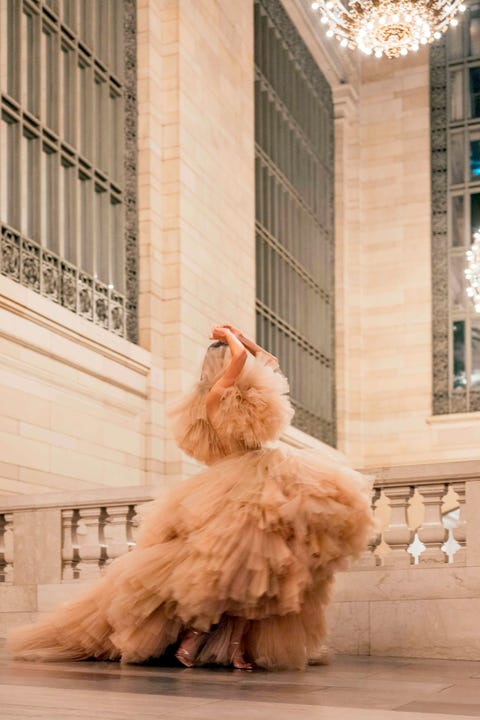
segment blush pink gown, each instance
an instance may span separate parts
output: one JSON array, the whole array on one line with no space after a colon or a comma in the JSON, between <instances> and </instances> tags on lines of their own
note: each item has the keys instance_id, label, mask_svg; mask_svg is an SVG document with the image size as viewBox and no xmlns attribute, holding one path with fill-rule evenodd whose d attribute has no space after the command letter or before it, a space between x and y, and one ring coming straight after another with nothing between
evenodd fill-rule
<instances>
[{"instance_id":1,"label":"blush pink gown","mask_svg":"<svg viewBox=\"0 0 480 720\"><path fill-rule=\"evenodd\" d=\"M12 632L8 645L14 657L32 660L118 659L135 663L162 656L170 646L177 644L184 629L193 627L210 633L197 661L228 664L230 640L235 618L246 618L245 653L259 666L270 669L302 668L317 651L325 635L324 609L328 601L334 572L348 558L360 556L374 533L369 480L326 454L271 445L290 422L293 413L288 398L288 383L261 355L248 362L236 384L224 392L213 425L205 415L205 395L198 391L186 398L176 410L175 434L181 448L209 466L202 473L181 483L167 498L148 503L136 548L109 565L103 577L78 600L59 608L50 618Z\"/></svg>"}]
</instances>

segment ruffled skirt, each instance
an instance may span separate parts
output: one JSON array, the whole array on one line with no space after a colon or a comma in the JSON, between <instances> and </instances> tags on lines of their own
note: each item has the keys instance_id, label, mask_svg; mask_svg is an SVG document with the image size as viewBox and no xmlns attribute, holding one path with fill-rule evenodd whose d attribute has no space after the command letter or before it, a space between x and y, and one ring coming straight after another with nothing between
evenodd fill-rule
<instances>
[{"instance_id":1,"label":"ruffled skirt","mask_svg":"<svg viewBox=\"0 0 480 720\"><path fill-rule=\"evenodd\" d=\"M33 660L121 659L126 662L139 662L162 656L188 626L210 632L200 656L199 662L229 663L229 640L237 617L248 620L245 642L247 655L258 665L269 669L302 668L318 649L325 634L324 612L334 572L350 557L357 557L366 547L374 529L370 498L370 483L362 475L315 452L264 448L224 459L179 486L164 499L158 499L145 506L137 547L108 566L103 578L81 598L58 609L50 618L12 632L8 643L15 657Z\"/></svg>"}]
</instances>

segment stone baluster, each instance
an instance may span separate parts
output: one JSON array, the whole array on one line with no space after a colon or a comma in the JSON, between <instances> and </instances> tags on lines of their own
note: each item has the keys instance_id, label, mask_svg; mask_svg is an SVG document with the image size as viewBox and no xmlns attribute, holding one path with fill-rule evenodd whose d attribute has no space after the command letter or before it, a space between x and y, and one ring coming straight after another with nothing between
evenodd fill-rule
<instances>
[{"instance_id":1,"label":"stone baluster","mask_svg":"<svg viewBox=\"0 0 480 720\"><path fill-rule=\"evenodd\" d=\"M465 481L462 482L456 482L452 483L452 487L457 496L459 507L459 518L455 528L453 530L453 536L460 546L453 556L453 562L458 563L466 563L466 537L467 533L466 512L466 492Z\"/></svg>"},{"instance_id":2,"label":"stone baluster","mask_svg":"<svg viewBox=\"0 0 480 720\"><path fill-rule=\"evenodd\" d=\"M82 579L87 579L98 576L104 557L104 552L101 539L101 534L103 527L104 514L101 507L87 507L80 510L79 519L77 530L79 561L77 568Z\"/></svg>"},{"instance_id":3,"label":"stone baluster","mask_svg":"<svg viewBox=\"0 0 480 720\"><path fill-rule=\"evenodd\" d=\"M383 537L383 533L388 526L390 522L392 511L386 494L384 489L379 488L375 508L375 517L379 530L379 534L374 551L377 566L383 566L384 556L390 552L390 549Z\"/></svg>"},{"instance_id":4,"label":"stone baluster","mask_svg":"<svg viewBox=\"0 0 480 720\"><path fill-rule=\"evenodd\" d=\"M380 564L380 559L375 555L375 551L381 540L381 533L379 532L376 536L372 538L367 548L361 556L355 563L354 568L373 568ZM372 497L372 511L375 515L376 506L381 494L380 489L374 489Z\"/></svg>"},{"instance_id":5,"label":"stone baluster","mask_svg":"<svg viewBox=\"0 0 480 720\"><path fill-rule=\"evenodd\" d=\"M107 508L106 521L104 529L104 535L106 550L106 559L107 563L128 551L129 548L127 536L127 522L129 509L129 505L120 505Z\"/></svg>"},{"instance_id":6,"label":"stone baluster","mask_svg":"<svg viewBox=\"0 0 480 720\"><path fill-rule=\"evenodd\" d=\"M132 505L129 508L127 519L127 541L130 551L136 544L136 538L137 530L139 523L138 516L136 512L136 506Z\"/></svg>"},{"instance_id":7,"label":"stone baluster","mask_svg":"<svg viewBox=\"0 0 480 720\"><path fill-rule=\"evenodd\" d=\"M78 561L78 545L76 533L79 513L78 510L68 509L62 511L62 580L72 580L78 577L77 567Z\"/></svg>"},{"instance_id":8,"label":"stone baluster","mask_svg":"<svg viewBox=\"0 0 480 720\"><path fill-rule=\"evenodd\" d=\"M0 582L5 583L9 583L13 582L14 558L13 529L13 513L0 514Z\"/></svg>"},{"instance_id":9,"label":"stone baluster","mask_svg":"<svg viewBox=\"0 0 480 720\"><path fill-rule=\"evenodd\" d=\"M425 551L421 555L419 561L420 564L444 563L448 561L448 556L443 552L442 547L447 538L448 533L443 525L442 518L442 502L445 491L445 484L434 484L432 485L419 486L419 491L422 496L425 510L424 520L421 526L418 530L418 537L425 547Z\"/></svg>"},{"instance_id":10,"label":"stone baluster","mask_svg":"<svg viewBox=\"0 0 480 720\"><path fill-rule=\"evenodd\" d=\"M409 526L407 515L409 500L412 494L412 489L408 486L401 487L390 487L385 489L391 511L391 516L389 524L383 533L383 541L387 544L390 549L389 553L383 556L383 567L401 567L410 565L413 559L407 551L413 539L413 533Z\"/></svg>"}]
</instances>

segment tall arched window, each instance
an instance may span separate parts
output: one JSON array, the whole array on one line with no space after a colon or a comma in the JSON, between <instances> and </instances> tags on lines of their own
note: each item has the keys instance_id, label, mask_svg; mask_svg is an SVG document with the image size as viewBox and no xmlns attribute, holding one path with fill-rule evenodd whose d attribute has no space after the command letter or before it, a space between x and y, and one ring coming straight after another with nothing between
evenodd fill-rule
<instances>
[{"instance_id":1,"label":"tall arched window","mask_svg":"<svg viewBox=\"0 0 480 720\"><path fill-rule=\"evenodd\" d=\"M19 282L114 333L136 341L136 196L135 3L131 0L2 0L0 7L0 78L1 100L0 144L0 272Z\"/></svg>"},{"instance_id":2,"label":"tall arched window","mask_svg":"<svg viewBox=\"0 0 480 720\"><path fill-rule=\"evenodd\" d=\"M333 445L335 441L334 330L333 151L333 105L330 87L278 0L255 0L255 75L256 205L257 331L258 341L279 357L280 362L290 380L292 400L296 411L294 422L298 428Z\"/></svg>"},{"instance_id":3,"label":"tall arched window","mask_svg":"<svg viewBox=\"0 0 480 720\"><path fill-rule=\"evenodd\" d=\"M472 2L456 27L451 27L441 42L433 46L431 52L432 223L433 318L433 410L435 414L480 411L480 318L466 292L464 271L466 267L465 253L472 243L474 232L480 229L480 4Z\"/></svg>"}]
</instances>

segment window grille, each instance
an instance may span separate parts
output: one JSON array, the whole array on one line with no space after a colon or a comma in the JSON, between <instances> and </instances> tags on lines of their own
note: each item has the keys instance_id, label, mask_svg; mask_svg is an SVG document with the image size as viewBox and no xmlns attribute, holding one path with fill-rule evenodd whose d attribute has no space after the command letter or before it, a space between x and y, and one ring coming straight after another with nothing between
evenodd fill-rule
<instances>
[{"instance_id":1,"label":"window grille","mask_svg":"<svg viewBox=\"0 0 480 720\"><path fill-rule=\"evenodd\" d=\"M0 272L87 319L131 341L137 340L136 221L136 95L135 0L0 0L0 78L1 100L0 140Z\"/></svg>"},{"instance_id":2,"label":"window grille","mask_svg":"<svg viewBox=\"0 0 480 720\"><path fill-rule=\"evenodd\" d=\"M449 28L445 38L432 46L430 58L432 183L432 262L433 294L433 410L435 414L454 413L480 410L480 317L467 295L464 272L466 267L465 253L473 241L473 234L480 226L480 4L471 2L464 15L459 17L459 26Z\"/></svg>"},{"instance_id":3,"label":"window grille","mask_svg":"<svg viewBox=\"0 0 480 720\"><path fill-rule=\"evenodd\" d=\"M335 441L334 323L333 149L333 105L330 87L278 0L255 0L255 129L256 151L256 253L257 341L277 356L290 381L292 401L296 411L294 423L298 428L333 445Z\"/></svg>"}]
</instances>

